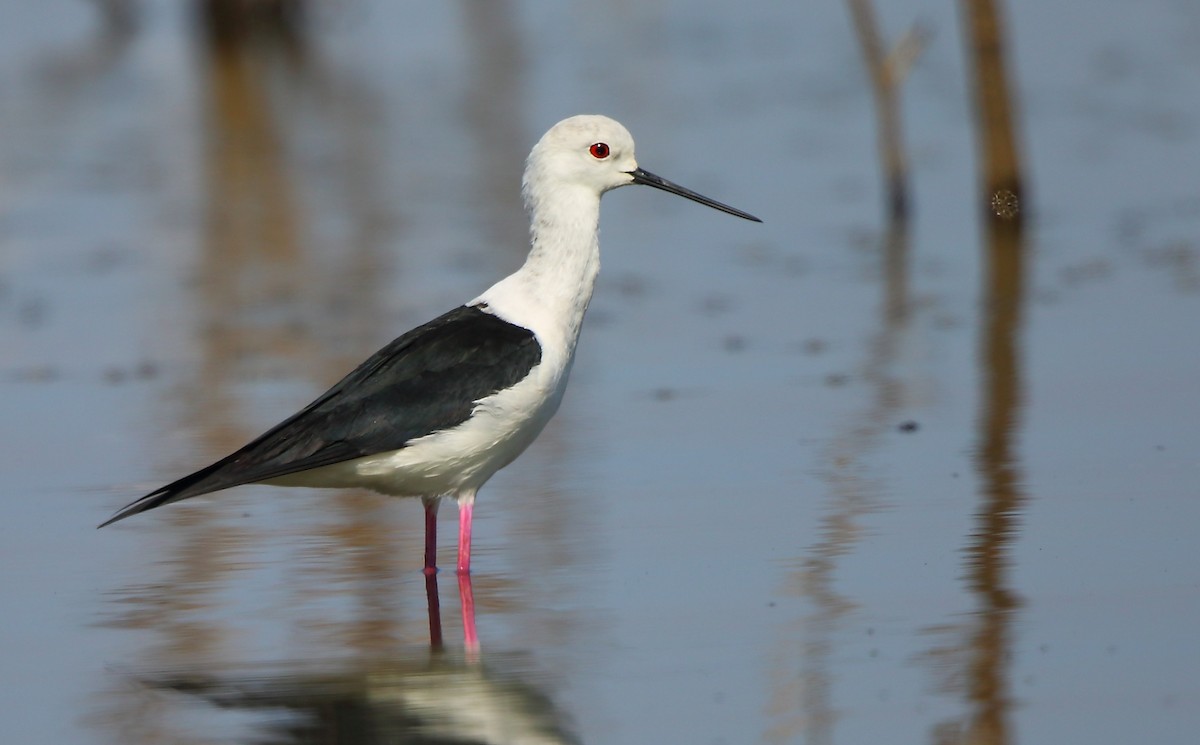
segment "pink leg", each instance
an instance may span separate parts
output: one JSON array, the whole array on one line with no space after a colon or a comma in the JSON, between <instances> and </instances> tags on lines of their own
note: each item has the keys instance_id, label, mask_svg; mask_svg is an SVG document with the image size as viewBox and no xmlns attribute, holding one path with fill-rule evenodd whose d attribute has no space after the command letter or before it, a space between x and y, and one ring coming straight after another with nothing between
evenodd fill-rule
<instances>
[{"instance_id":1,"label":"pink leg","mask_svg":"<svg viewBox=\"0 0 1200 745\"><path fill-rule=\"evenodd\" d=\"M457 570L460 575L469 575L470 569L471 536L472 524L473 502L467 501L460 504L459 531L458 558Z\"/></svg>"},{"instance_id":2,"label":"pink leg","mask_svg":"<svg viewBox=\"0 0 1200 745\"><path fill-rule=\"evenodd\" d=\"M477 656L480 647L475 624L475 615L472 584L470 574L461 572L458 576L464 638L464 646L469 660Z\"/></svg>"},{"instance_id":3,"label":"pink leg","mask_svg":"<svg viewBox=\"0 0 1200 745\"><path fill-rule=\"evenodd\" d=\"M423 500L425 512L425 538L424 567L423 571L426 576L436 574L437 515L439 501L435 500Z\"/></svg>"}]
</instances>

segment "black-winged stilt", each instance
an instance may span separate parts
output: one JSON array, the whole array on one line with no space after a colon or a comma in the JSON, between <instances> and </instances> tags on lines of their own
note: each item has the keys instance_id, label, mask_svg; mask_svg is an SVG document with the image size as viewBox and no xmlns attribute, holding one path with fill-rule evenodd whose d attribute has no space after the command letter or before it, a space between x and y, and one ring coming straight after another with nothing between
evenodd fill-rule
<instances>
[{"instance_id":1,"label":"black-winged stilt","mask_svg":"<svg viewBox=\"0 0 1200 745\"><path fill-rule=\"evenodd\" d=\"M637 167L632 136L621 124L604 116L580 115L554 125L530 151L522 187L531 222L531 251L522 267L467 303L395 339L306 407L228 457L153 491L125 507L99 527L168 503L244 484L341 488L362 487L393 496L421 497L425 508L425 571L435 571L437 505L442 497L456 497L460 511L457 571L469 574L472 512L477 490L497 471L514 460L538 435L559 406L568 378L580 329L599 268L598 223L601 194L630 183L651 186L752 221L758 218L691 191Z\"/></svg>"}]
</instances>

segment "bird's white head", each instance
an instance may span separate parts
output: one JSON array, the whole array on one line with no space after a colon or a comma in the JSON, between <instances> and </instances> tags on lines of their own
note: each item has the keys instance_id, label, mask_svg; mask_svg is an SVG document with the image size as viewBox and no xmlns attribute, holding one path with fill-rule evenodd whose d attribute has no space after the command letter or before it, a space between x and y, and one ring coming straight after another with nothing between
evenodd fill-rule
<instances>
[{"instance_id":1,"label":"bird's white head","mask_svg":"<svg viewBox=\"0 0 1200 745\"><path fill-rule=\"evenodd\" d=\"M759 222L754 216L694 192L638 167L634 152L634 142L628 130L613 119L599 115L579 115L562 120L551 128L534 147L529 157L524 178L524 191L527 201L535 212L550 194L565 197L569 194L595 205L603 193L615 188L632 184L642 184L678 195L732 215Z\"/></svg>"},{"instance_id":2,"label":"bird's white head","mask_svg":"<svg viewBox=\"0 0 1200 745\"><path fill-rule=\"evenodd\" d=\"M581 187L598 196L611 189L633 183L632 173L637 169L633 138L625 127L611 118L599 115L579 115L562 120L545 133L530 154L525 176L525 190L533 197L541 190Z\"/></svg>"}]
</instances>

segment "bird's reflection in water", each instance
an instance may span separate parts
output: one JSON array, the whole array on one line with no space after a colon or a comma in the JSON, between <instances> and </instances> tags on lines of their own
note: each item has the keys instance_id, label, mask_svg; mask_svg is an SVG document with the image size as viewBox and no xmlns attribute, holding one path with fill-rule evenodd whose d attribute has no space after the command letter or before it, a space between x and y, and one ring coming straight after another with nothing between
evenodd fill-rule
<instances>
[{"instance_id":1,"label":"bird's reflection in water","mask_svg":"<svg viewBox=\"0 0 1200 745\"><path fill-rule=\"evenodd\" d=\"M578 743L552 700L531 681L530 666L521 654L489 655L485 664L476 633L470 576L458 577L463 613L464 651L448 651L443 645L437 576L426 577L431 644L418 650L398 650L394 656L348 662L293 661L258 666L180 669L132 676L137 684L156 690L184 693L224 708L260 712L268 721L244 742L307 745L372 745L378 743L515 744L530 745Z\"/></svg>"}]
</instances>

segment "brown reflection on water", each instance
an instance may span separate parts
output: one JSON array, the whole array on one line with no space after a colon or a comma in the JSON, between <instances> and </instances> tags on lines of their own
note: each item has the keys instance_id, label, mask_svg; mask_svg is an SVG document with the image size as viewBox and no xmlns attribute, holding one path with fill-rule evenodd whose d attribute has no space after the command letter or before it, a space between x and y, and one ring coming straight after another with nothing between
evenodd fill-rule
<instances>
[{"instance_id":1,"label":"brown reflection on water","mask_svg":"<svg viewBox=\"0 0 1200 745\"><path fill-rule=\"evenodd\" d=\"M995 220L988 226L985 299L980 355L981 389L976 458L982 500L965 552L965 579L976 606L970 618L962 623L934 630L953 640L929 654L943 680L941 690L962 697L968 710L960 719L948 721L935 728L933 742L1002 745L1014 740L1010 724L1014 702L1011 677L1013 623L1022 601L1011 585L1009 551L1018 534L1020 516L1025 502L1017 448L1023 393L1020 335L1025 298L1024 275L1025 248L1019 223Z\"/></svg>"},{"instance_id":2,"label":"brown reflection on water","mask_svg":"<svg viewBox=\"0 0 1200 745\"><path fill-rule=\"evenodd\" d=\"M788 575L788 593L809 601L815 611L785 628L777 648L782 650L770 672L771 697L765 713L772 725L763 735L767 742L794 742L801 737L808 743L834 743L837 713L832 701L835 637L846 617L857 607L853 600L838 591L835 581L840 559L854 550L862 534L860 519L877 507L882 487L869 471L870 456L882 446L882 437L896 427L896 414L906 402L909 384L892 369L902 347L910 319L909 284L909 229L904 214L892 218L881 240L884 276L878 333L869 344L859 375L871 394L863 411L848 419L848 427L833 438L824 456L824 479L829 488L828 509L821 521L822 540L807 551L798 568Z\"/></svg>"}]
</instances>

